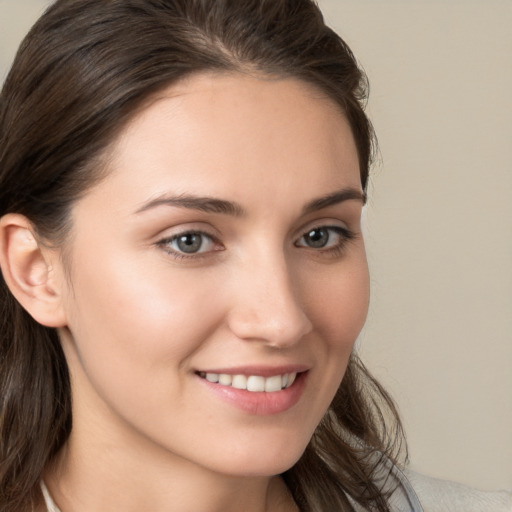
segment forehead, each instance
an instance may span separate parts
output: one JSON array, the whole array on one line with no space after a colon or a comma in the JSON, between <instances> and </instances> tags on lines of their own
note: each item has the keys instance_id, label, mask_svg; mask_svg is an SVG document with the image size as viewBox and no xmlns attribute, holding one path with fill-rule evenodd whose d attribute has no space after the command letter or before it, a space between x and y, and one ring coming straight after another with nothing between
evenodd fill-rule
<instances>
[{"instance_id":1,"label":"forehead","mask_svg":"<svg viewBox=\"0 0 512 512\"><path fill-rule=\"evenodd\" d=\"M339 106L314 87L295 79L269 79L237 74L204 74L193 76L159 93L130 121L114 143L110 154L108 182L116 181L116 186L133 190L133 202L166 193L194 193L217 196L234 195L268 195L271 188L298 190L307 195L309 188L321 193L348 186L360 188L358 157L350 128Z\"/></svg>"}]
</instances>

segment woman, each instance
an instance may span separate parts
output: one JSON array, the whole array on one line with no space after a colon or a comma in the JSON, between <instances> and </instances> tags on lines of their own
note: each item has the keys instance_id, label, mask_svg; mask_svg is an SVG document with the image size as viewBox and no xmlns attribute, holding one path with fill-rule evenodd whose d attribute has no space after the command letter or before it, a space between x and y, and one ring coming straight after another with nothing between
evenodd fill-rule
<instances>
[{"instance_id":1,"label":"woman","mask_svg":"<svg viewBox=\"0 0 512 512\"><path fill-rule=\"evenodd\" d=\"M1 344L1 436L0 503L3 511L40 510L248 510L421 510L417 497L395 465L404 440L393 403L351 351L365 319L368 302L368 275L360 224L372 151L372 128L363 111L366 81L345 43L324 25L320 12L311 1L119 0L62 0L55 3L26 37L2 92L0 122Z\"/></svg>"}]
</instances>

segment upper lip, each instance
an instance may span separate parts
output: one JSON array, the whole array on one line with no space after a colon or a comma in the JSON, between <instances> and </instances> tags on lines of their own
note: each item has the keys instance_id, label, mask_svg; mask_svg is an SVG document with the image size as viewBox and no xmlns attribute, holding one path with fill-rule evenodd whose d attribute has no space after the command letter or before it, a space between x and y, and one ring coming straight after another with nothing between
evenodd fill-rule
<instances>
[{"instance_id":1,"label":"upper lip","mask_svg":"<svg viewBox=\"0 0 512 512\"><path fill-rule=\"evenodd\" d=\"M268 377L290 373L299 373L304 372L310 369L310 366L302 364L286 364L288 365L272 366L248 365L225 368L216 368L200 369L195 372L198 373L209 373L235 375L244 375L248 376L252 375L257 376Z\"/></svg>"}]
</instances>

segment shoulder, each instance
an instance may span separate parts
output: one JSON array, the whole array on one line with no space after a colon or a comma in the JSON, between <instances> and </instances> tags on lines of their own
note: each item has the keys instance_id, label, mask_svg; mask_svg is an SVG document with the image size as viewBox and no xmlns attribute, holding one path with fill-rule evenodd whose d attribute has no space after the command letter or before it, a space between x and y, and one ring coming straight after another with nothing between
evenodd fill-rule
<instances>
[{"instance_id":1,"label":"shoulder","mask_svg":"<svg viewBox=\"0 0 512 512\"><path fill-rule=\"evenodd\" d=\"M423 508L424 512L512 512L512 493L505 491L484 491L475 489L462 484L430 477L405 469L404 473L415 492Z\"/></svg>"}]
</instances>

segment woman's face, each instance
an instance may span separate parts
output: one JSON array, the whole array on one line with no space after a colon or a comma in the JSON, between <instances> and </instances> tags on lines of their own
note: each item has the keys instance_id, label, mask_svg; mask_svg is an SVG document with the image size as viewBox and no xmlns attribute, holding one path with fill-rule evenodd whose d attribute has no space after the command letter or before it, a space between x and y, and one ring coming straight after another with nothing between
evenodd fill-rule
<instances>
[{"instance_id":1,"label":"woman's face","mask_svg":"<svg viewBox=\"0 0 512 512\"><path fill-rule=\"evenodd\" d=\"M338 388L367 311L369 283L360 220L363 203L357 153L349 125L335 104L311 87L293 79L265 80L239 75L199 75L168 89L133 119L117 139L109 161L109 176L77 202L72 213L73 227L67 250L67 281L62 295L68 324L60 333L72 376L73 398L73 436L89 436L91 444L144 448L137 453L152 453L170 462L235 475L272 475L289 468L300 456Z\"/></svg>"}]
</instances>

